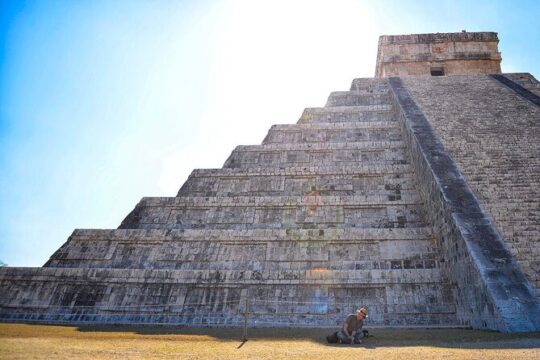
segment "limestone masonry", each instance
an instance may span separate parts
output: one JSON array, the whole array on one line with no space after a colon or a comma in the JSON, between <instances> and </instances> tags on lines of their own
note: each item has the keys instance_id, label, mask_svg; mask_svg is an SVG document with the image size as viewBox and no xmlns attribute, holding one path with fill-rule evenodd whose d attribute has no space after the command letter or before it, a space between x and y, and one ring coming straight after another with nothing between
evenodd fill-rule
<instances>
[{"instance_id":1,"label":"limestone masonry","mask_svg":"<svg viewBox=\"0 0 540 360\"><path fill-rule=\"evenodd\" d=\"M369 326L408 326L488 328L507 332L540 330L540 137L540 83L529 74L501 74L497 33L465 33L380 36L375 78L353 80L350 90L331 93L325 107L306 109L297 124L273 125L261 145L237 146L221 169L195 169L175 197L143 198L116 230L76 230L42 268L0 268L0 320L61 323L127 323L237 326L247 319L249 326L336 326L361 304L370 307Z\"/></svg>"},{"instance_id":2,"label":"limestone masonry","mask_svg":"<svg viewBox=\"0 0 540 360\"><path fill-rule=\"evenodd\" d=\"M445 33L384 36L380 36L377 58L376 72L375 77L423 75L430 74L435 76L454 75L500 73L501 56L498 50L498 38L496 33L490 32L464 32L458 33Z\"/></svg>"}]
</instances>

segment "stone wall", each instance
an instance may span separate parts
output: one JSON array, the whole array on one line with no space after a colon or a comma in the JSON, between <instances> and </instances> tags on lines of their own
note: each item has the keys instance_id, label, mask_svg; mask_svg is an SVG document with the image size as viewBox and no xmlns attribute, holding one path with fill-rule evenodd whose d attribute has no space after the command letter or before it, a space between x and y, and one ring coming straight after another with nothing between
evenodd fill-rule
<instances>
[{"instance_id":1,"label":"stone wall","mask_svg":"<svg viewBox=\"0 0 540 360\"><path fill-rule=\"evenodd\" d=\"M501 57L498 51L498 38L496 33L488 32L464 32L460 33L444 33L389 36L380 36L379 44L375 77L407 76L430 75L430 68L442 68L445 75L476 74L501 73L500 66Z\"/></svg>"},{"instance_id":2,"label":"stone wall","mask_svg":"<svg viewBox=\"0 0 540 360\"><path fill-rule=\"evenodd\" d=\"M325 226L335 227L382 228L418 227L423 225L420 198L416 191L400 191L400 195L377 194L358 196L325 196L319 200L315 197L306 199L306 196L238 197L233 199L222 197L144 198L121 224L121 229L234 229L238 230L256 228L309 228ZM310 201L317 202L315 211L311 211Z\"/></svg>"},{"instance_id":3,"label":"stone wall","mask_svg":"<svg viewBox=\"0 0 540 360\"><path fill-rule=\"evenodd\" d=\"M209 196L209 197L230 195L253 196L303 196L312 191L316 191L321 195L360 195L368 191L377 191L388 196L398 196L403 191L413 190L415 186L414 175L409 164L377 165L360 164L353 166L305 166L296 168L274 169L260 168L236 169L200 169L194 170L180 190L177 196Z\"/></svg>"},{"instance_id":4,"label":"stone wall","mask_svg":"<svg viewBox=\"0 0 540 360\"><path fill-rule=\"evenodd\" d=\"M358 307L358 298L370 309L369 325L403 326L442 326L455 325L455 309L452 285L443 282L439 269L321 271L317 270L262 271L246 270L175 270L75 268L7 268L0 271L0 288L10 290L1 294L0 321L39 321L57 323L105 323L241 326L246 304L249 311L249 326L339 326L347 315Z\"/></svg>"},{"instance_id":5,"label":"stone wall","mask_svg":"<svg viewBox=\"0 0 540 360\"><path fill-rule=\"evenodd\" d=\"M431 228L367 229L350 229L279 230L275 229L238 231L227 230L76 230L62 247L55 252L45 267L67 268L72 267L97 268L110 268L200 270L288 270L317 269L344 270L433 269L439 266L440 254L432 239Z\"/></svg>"},{"instance_id":6,"label":"stone wall","mask_svg":"<svg viewBox=\"0 0 540 360\"><path fill-rule=\"evenodd\" d=\"M399 141L365 141L347 142L345 138L343 143L324 143L324 134L321 134L320 142L314 144L306 143L297 143L293 140L289 143L276 143L261 145L245 145L237 146L225 163L224 167L231 168L267 167L304 166L311 164L317 164L321 166L342 165L350 165L370 163L378 164L382 162L389 164L401 164L407 162L403 157L403 144Z\"/></svg>"},{"instance_id":7,"label":"stone wall","mask_svg":"<svg viewBox=\"0 0 540 360\"><path fill-rule=\"evenodd\" d=\"M394 108L390 105L364 105L362 106L338 106L327 108L306 108L298 122L300 124L311 122L324 122L328 123L349 122L360 122L381 121L385 121L393 118L394 114Z\"/></svg>"}]
</instances>

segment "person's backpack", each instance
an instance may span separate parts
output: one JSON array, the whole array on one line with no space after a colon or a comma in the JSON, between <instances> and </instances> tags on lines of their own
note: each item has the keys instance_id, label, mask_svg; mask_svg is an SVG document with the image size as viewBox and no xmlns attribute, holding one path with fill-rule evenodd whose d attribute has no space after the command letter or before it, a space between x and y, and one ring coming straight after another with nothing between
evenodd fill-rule
<instances>
[{"instance_id":1,"label":"person's backpack","mask_svg":"<svg viewBox=\"0 0 540 360\"><path fill-rule=\"evenodd\" d=\"M338 332L337 331L333 333L326 336L326 338L327 342L332 344L337 343L338 343L339 339L337 335Z\"/></svg>"}]
</instances>

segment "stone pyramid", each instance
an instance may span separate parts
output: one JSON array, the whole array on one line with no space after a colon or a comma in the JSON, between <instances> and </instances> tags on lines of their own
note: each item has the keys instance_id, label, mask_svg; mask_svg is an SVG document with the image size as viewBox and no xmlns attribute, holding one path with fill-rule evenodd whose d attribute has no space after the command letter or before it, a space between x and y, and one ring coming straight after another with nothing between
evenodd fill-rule
<instances>
[{"instance_id":1,"label":"stone pyramid","mask_svg":"<svg viewBox=\"0 0 540 360\"><path fill-rule=\"evenodd\" d=\"M116 230L76 230L42 268L5 268L0 270L0 319L4 321L33 321L81 323L133 323L237 326L246 318L252 326L338 326L346 315L362 305L370 307L370 326L468 326L510 331L539 330L539 309L534 276L523 270L524 259L515 257L470 188L412 94L427 86L449 86L427 76L407 79L384 76L353 80L350 90L331 93L324 107L306 109L296 124L273 125L261 145L237 146L221 169L195 169L175 197L144 197ZM442 41L492 43L492 33L457 34L419 39L441 45ZM440 77L453 84L457 81L488 81L502 88L508 85L473 68L473 75ZM522 102L534 103L534 93L506 77L498 75L528 92ZM395 71L396 58L387 61L387 71ZM376 72L384 72L385 61L381 58ZM389 37L381 37L379 55L387 42ZM415 67L426 59L418 57ZM530 110L533 118L540 112Z\"/></svg>"}]
</instances>

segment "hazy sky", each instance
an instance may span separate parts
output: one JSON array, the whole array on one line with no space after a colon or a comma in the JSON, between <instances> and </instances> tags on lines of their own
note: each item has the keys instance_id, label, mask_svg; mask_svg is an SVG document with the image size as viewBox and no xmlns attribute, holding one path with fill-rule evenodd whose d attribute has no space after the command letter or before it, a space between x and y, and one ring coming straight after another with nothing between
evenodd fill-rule
<instances>
[{"instance_id":1,"label":"hazy sky","mask_svg":"<svg viewBox=\"0 0 540 360\"><path fill-rule=\"evenodd\" d=\"M323 106L330 91L348 90L353 77L373 77L378 35L434 32L495 31L499 33L503 72L529 72L538 77L540 73L540 1L293 1L172 1L68 0L18 1L0 0L0 259L12 266L41 266L76 228L115 228L143 196L174 196L193 168L220 168L236 144L259 144L272 124L296 122L305 107Z\"/></svg>"}]
</instances>

